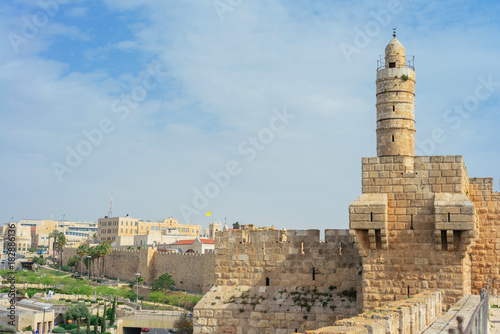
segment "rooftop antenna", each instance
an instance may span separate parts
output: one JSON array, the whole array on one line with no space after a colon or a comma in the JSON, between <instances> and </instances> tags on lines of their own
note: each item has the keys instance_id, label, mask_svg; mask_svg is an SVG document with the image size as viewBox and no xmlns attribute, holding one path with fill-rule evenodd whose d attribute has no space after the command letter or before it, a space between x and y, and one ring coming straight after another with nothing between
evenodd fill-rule
<instances>
[{"instance_id":1,"label":"rooftop antenna","mask_svg":"<svg viewBox=\"0 0 500 334\"><path fill-rule=\"evenodd\" d=\"M393 28L393 36L395 39L396 35L396 29L398 28Z\"/></svg>"},{"instance_id":2,"label":"rooftop antenna","mask_svg":"<svg viewBox=\"0 0 500 334\"><path fill-rule=\"evenodd\" d=\"M51 222L53 219L53 210L51 210Z\"/></svg>"},{"instance_id":3,"label":"rooftop antenna","mask_svg":"<svg viewBox=\"0 0 500 334\"><path fill-rule=\"evenodd\" d=\"M112 184L112 189L110 201L110 207L108 213L108 217L111 217L112 216L113 202L113 198L114 184Z\"/></svg>"}]
</instances>

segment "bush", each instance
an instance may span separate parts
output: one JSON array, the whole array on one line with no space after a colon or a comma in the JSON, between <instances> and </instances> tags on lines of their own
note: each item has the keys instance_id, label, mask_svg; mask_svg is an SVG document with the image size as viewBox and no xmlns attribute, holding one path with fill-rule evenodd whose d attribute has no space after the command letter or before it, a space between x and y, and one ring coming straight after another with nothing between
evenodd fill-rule
<instances>
[{"instance_id":1,"label":"bush","mask_svg":"<svg viewBox=\"0 0 500 334\"><path fill-rule=\"evenodd\" d=\"M61 268L62 272L63 271L69 272L70 268L68 265L63 265Z\"/></svg>"},{"instance_id":2,"label":"bush","mask_svg":"<svg viewBox=\"0 0 500 334\"><path fill-rule=\"evenodd\" d=\"M32 326L30 325L26 327L22 330L27 331L32 331Z\"/></svg>"},{"instance_id":3,"label":"bush","mask_svg":"<svg viewBox=\"0 0 500 334\"><path fill-rule=\"evenodd\" d=\"M73 334L77 334L77 330L79 329L76 328L74 328L70 330L67 330L68 333ZM83 332L82 329L81 332Z\"/></svg>"},{"instance_id":4,"label":"bush","mask_svg":"<svg viewBox=\"0 0 500 334\"><path fill-rule=\"evenodd\" d=\"M124 305L124 302L123 301L119 301L118 300L117 305ZM7 292L9 290L7 287Z\"/></svg>"},{"instance_id":5,"label":"bush","mask_svg":"<svg viewBox=\"0 0 500 334\"><path fill-rule=\"evenodd\" d=\"M67 302L73 302L71 301L73 300L69 299L64 300Z\"/></svg>"},{"instance_id":6,"label":"bush","mask_svg":"<svg viewBox=\"0 0 500 334\"><path fill-rule=\"evenodd\" d=\"M52 332L55 333L66 333L66 329L61 326L53 328Z\"/></svg>"}]
</instances>

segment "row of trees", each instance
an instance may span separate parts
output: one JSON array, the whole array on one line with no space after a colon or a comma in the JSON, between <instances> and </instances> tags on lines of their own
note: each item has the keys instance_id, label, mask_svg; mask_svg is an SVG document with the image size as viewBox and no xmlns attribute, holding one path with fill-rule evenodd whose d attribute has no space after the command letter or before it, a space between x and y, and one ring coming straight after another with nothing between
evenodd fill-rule
<instances>
[{"instance_id":1,"label":"row of trees","mask_svg":"<svg viewBox=\"0 0 500 334\"><path fill-rule=\"evenodd\" d=\"M63 248L66 244L66 238L63 232L61 232L56 229L57 230L55 230L49 234L49 238L54 238L55 249L57 249L59 253L59 267L63 266L62 265L62 252Z\"/></svg>"},{"instance_id":2,"label":"row of trees","mask_svg":"<svg viewBox=\"0 0 500 334\"><path fill-rule=\"evenodd\" d=\"M104 275L105 271L105 257L112 251L112 247L110 243L105 241L105 242L99 244L91 247L87 244L83 244L78 247L76 251L77 255L75 255L69 258L67 265L76 269L79 262L80 264L80 273L84 272L83 271L83 264L85 264L88 269L92 267L92 272L96 276ZM97 272L95 269L95 265L97 259Z\"/></svg>"},{"instance_id":3,"label":"row of trees","mask_svg":"<svg viewBox=\"0 0 500 334\"><path fill-rule=\"evenodd\" d=\"M90 329L91 324L93 324L94 328L93 334L98 334L98 326L102 327L100 333L106 333L106 319L109 320L109 325L112 327L116 319L116 296L112 303L112 307L108 310L105 302L103 313L103 317L99 317L99 309L97 309L97 316L91 316L90 312L88 308L85 304L81 303L70 307L64 315L64 320L75 320L77 327L77 333L80 334L80 326L85 318L87 326L87 334L91 334Z\"/></svg>"}]
</instances>

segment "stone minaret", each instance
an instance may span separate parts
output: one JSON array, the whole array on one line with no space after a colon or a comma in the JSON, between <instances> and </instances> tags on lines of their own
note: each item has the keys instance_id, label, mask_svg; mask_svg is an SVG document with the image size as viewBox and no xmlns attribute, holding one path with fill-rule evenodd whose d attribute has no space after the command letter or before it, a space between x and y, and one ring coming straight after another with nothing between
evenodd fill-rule
<instances>
[{"instance_id":1,"label":"stone minaret","mask_svg":"<svg viewBox=\"0 0 500 334\"><path fill-rule=\"evenodd\" d=\"M407 165L408 169L412 169L412 159L415 153L415 128L414 109L415 105L414 101L415 97L415 74L413 66L407 64L404 47L396 38L395 32L394 37L389 43L385 49L385 62L380 62L377 71L376 88L377 104L376 102L377 114L377 157L392 156L410 157Z\"/></svg>"}]
</instances>

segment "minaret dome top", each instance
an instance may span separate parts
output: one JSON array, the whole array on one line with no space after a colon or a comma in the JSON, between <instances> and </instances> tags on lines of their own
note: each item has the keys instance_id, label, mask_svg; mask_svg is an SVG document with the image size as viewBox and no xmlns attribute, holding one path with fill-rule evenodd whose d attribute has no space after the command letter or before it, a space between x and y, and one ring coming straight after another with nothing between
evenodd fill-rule
<instances>
[{"instance_id":1,"label":"minaret dome top","mask_svg":"<svg viewBox=\"0 0 500 334\"><path fill-rule=\"evenodd\" d=\"M398 39L394 37L385 48L385 64L386 68L399 67L406 67L405 49Z\"/></svg>"}]
</instances>

